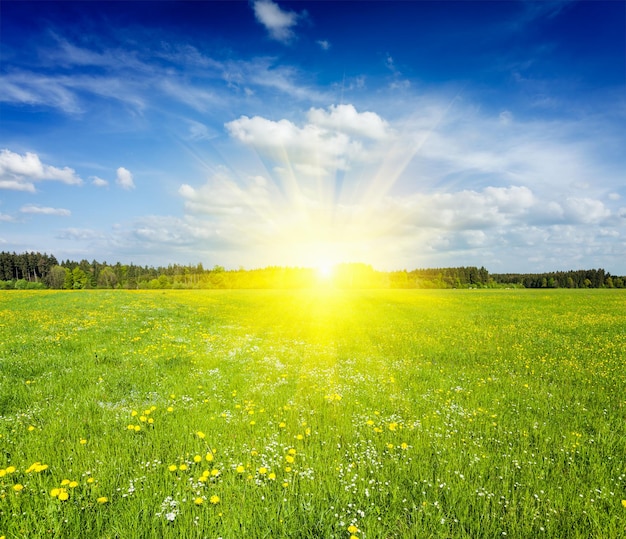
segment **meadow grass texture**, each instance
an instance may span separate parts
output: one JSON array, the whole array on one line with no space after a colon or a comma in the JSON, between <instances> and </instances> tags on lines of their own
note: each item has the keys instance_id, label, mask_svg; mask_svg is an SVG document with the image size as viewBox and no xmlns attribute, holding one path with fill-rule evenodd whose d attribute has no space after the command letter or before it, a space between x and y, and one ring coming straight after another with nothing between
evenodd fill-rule
<instances>
[{"instance_id":1,"label":"meadow grass texture","mask_svg":"<svg viewBox=\"0 0 626 539\"><path fill-rule=\"evenodd\" d=\"M321 289L304 291L13 291L0 294L0 537L11 538L419 538L626 538L626 293L615 290L556 290L340 291Z\"/></svg>"}]
</instances>

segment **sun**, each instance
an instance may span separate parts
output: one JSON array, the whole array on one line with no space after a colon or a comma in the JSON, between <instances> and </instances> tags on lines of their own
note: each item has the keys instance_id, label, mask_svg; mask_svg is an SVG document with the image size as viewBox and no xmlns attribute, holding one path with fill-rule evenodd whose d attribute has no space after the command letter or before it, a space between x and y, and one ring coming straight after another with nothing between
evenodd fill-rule
<instances>
[{"instance_id":1,"label":"sun","mask_svg":"<svg viewBox=\"0 0 626 539\"><path fill-rule=\"evenodd\" d=\"M331 279L333 275L334 267L333 263L327 262L320 262L316 267L316 271L317 275L320 280L327 281Z\"/></svg>"}]
</instances>

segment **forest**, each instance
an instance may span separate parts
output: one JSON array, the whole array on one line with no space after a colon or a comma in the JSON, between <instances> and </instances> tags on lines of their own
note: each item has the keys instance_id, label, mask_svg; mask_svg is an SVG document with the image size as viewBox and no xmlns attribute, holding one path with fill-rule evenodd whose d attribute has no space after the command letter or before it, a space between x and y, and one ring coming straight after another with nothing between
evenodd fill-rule
<instances>
[{"instance_id":1,"label":"forest","mask_svg":"<svg viewBox=\"0 0 626 539\"><path fill-rule=\"evenodd\" d=\"M322 284L342 288L446 289L453 288L626 288L626 276L612 275L603 269L572 270L543 273L491 273L483 267L464 267L382 271L375 270L371 265L360 263L348 263L336 265L329 279L322 279L313 268L271 266L265 268L228 270L218 265L206 270L201 263L185 265L175 264L155 267L93 261L60 261L53 255L36 252L16 253L0 252L0 289L90 289L99 288L148 289L257 289L289 289L306 288Z\"/></svg>"}]
</instances>

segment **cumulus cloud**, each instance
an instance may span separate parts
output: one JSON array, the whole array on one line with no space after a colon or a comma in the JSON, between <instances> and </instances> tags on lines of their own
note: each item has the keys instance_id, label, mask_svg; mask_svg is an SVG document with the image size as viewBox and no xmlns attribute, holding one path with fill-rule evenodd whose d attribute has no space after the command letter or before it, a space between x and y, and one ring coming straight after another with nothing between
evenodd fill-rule
<instances>
[{"instance_id":1,"label":"cumulus cloud","mask_svg":"<svg viewBox=\"0 0 626 539\"><path fill-rule=\"evenodd\" d=\"M331 46L330 42L326 40L318 40L316 43L325 51L329 50Z\"/></svg>"},{"instance_id":2,"label":"cumulus cloud","mask_svg":"<svg viewBox=\"0 0 626 539\"><path fill-rule=\"evenodd\" d=\"M294 37L293 28L297 23L299 15L293 12L283 10L275 3L270 0L258 0L253 3L253 7L256 19L264 26L272 39L283 42L288 42Z\"/></svg>"},{"instance_id":3,"label":"cumulus cloud","mask_svg":"<svg viewBox=\"0 0 626 539\"><path fill-rule=\"evenodd\" d=\"M71 214L70 210L60 208L46 207L32 204L28 204L21 207L20 211L23 213L30 214L48 215L57 216L70 216Z\"/></svg>"},{"instance_id":4,"label":"cumulus cloud","mask_svg":"<svg viewBox=\"0 0 626 539\"><path fill-rule=\"evenodd\" d=\"M387 138L390 130L387 122L376 113L367 111L359 113L353 105L349 104L343 105L332 105L327 110L311 108L308 114L308 119L310 123L328 129L332 129L346 133L352 136L370 138L376 140L381 140Z\"/></svg>"},{"instance_id":5,"label":"cumulus cloud","mask_svg":"<svg viewBox=\"0 0 626 539\"><path fill-rule=\"evenodd\" d=\"M330 106L327 110L312 108L307 115L307 121L302 127L286 119L276 121L257 116L251 118L243 116L224 125L233 138L254 149L260 154L274 163L276 172L284 177L295 173L301 177L313 177L324 178L332 177L338 171L346 171L371 159L371 152L365 151L368 144L381 142L390 137L391 131L386 121L373 112L358 112L353 105Z\"/></svg>"},{"instance_id":6,"label":"cumulus cloud","mask_svg":"<svg viewBox=\"0 0 626 539\"><path fill-rule=\"evenodd\" d=\"M6 149L0 151L0 188L23 191L34 192L35 190L34 182L49 180L52 181L58 181L70 185L78 185L82 184L82 179L78 176L74 170L68 167L60 168L42 163L37 154L29 152L22 155Z\"/></svg>"},{"instance_id":7,"label":"cumulus cloud","mask_svg":"<svg viewBox=\"0 0 626 539\"><path fill-rule=\"evenodd\" d=\"M116 172L117 176L116 177L116 182L121 188L126 190L130 190L135 188L135 186L132 173L127 169L123 167L119 167Z\"/></svg>"},{"instance_id":8,"label":"cumulus cloud","mask_svg":"<svg viewBox=\"0 0 626 539\"><path fill-rule=\"evenodd\" d=\"M92 181L92 185L93 185L97 187L107 187L109 182L97 176L93 176L91 179Z\"/></svg>"}]
</instances>

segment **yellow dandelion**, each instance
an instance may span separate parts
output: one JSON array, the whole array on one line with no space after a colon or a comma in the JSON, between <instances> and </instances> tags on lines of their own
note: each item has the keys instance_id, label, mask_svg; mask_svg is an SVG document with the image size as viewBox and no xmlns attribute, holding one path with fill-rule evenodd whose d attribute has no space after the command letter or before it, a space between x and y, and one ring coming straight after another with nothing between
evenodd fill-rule
<instances>
[{"instance_id":1,"label":"yellow dandelion","mask_svg":"<svg viewBox=\"0 0 626 539\"><path fill-rule=\"evenodd\" d=\"M236 472L240 474L244 473L245 471L245 467L241 464L236 467Z\"/></svg>"},{"instance_id":2,"label":"yellow dandelion","mask_svg":"<svg viewBox=\"0 0 626 539\"><path fill-rule=\"evenodd\" d=\"M141 422L145 422L147 421L147 417L144 415L143 415L139 417L139 419Z\"/></svg>"},{"instance_id":3,"label":"yellow dandelion","mask_svg":"<svg viewBox=\"0 0 626 539\"><path fill-rule=\"evenodd\" d=\"M270 472L268 475L268 479L271 480L275 480L276 478L276 474L274 472Z\"/></svg>"},{"instance_id":4,"label":"yellow dandelion","mask_svg":"<svg viewBox=\"0 0 626 539\"><path fill-rule=\"evenodd\" d=\"M79 442L81 445L85 445L87 442L87 440L83 438L81 438Z\"/></svg>"},{"instance_id":5,"label":"yellow dandelion","mask_svg":"<svg viewBox=\"0 0 626 539\"><path fill-rule=\"evenodd\" d=\"M288 454L292 456L295 456L297 452L295 448L291 448L288 450Z\"/></svg>"},{"instance_id":6,"label":"yellow dandelion","mask_svg":"<svg viewBox=\"0 0 626 539\"><path fill-rule=\"evenodd\" d=\"M132 424L128 424L127 427L128 430L134 430L134 425Z\"/></svg>"},{"instance_id":7,"label":"yellow dandelion","mask_svg":"<svg viewBox=\"0 0 626 539\"><path fill-rule=\"evenodd\" d=\"M0 478L5 476L7 473L5 469L0 469Z\"/></svg>"},{"instance_id":8,"label":"yellow dandelion","mask_svg":"<svg viewBox=\"0 0 626 539\"><path fill-rule=\"evenodd\" d=\"M286 481L285 480L282 484L283 489L284 488L287 488L289 485L290 484Z\"/></svg>"},{"instance_id":9,"label":"yellow dandelion","mask_svg":"<svg viewBox=\"0 0 626 539\"><path fill-rule=\"evenodd\" d=\"M86 484L92 484L96 481L95 480L93 477L89 477L86 482L88 483Z\"/></svg>"},{"instance_id":10,"label":"yellow dandelion","mask_svg":"<svg viewBox=\"0 0 626 539\"><path fill-rule=\"evenodd\" d=\"M290 473L292 470L293 469L289 466L286 466L284 470L285 470L286 473Z\"/></svg>"},{"instance_id":11,"label":"yellow dandelion","mask_svg":"<svg viewBox=\"0 0 626 539\"><path fill-rule=\"evenodd\" d=\"M18 483L13 486L13 490L16 492L21 492L24 488L24 486L23 485Z\"/></svg>"},{"instance_id":12,"label":"yellow dandelion","mask_svg":"<svg viewBox=\"0 0 626 539\"><path fill-rule=\"evenodd\" d=\"M35 426L31 425L30 425L27 430L30 432L34 431L36 428Z\"/></svg>"},{"instance_id":13,"label":"yellow dandelion","mask_svg":"<svg viewBox=\"0 0 626 539\"><path fill-rule=\"evenodd\" d=\"M147 424L154 424L154 420L151 416L151 418L149 418L147 422L149 423Z\"/></svg>"},{"instance_id":14,"label":"yellow dandelion","mask_svg":"<svg viewBox=\"0 0 626 539\"><path fill-rule=\"evenodd\" d=\"M168 466L168 470L171 472L175 472L178 468L177 465L173 464Z\"/></svg>"},{"instance_id":15,"label":"yellow dandelion","mask_svg":"<svg viewBox=\"0 0 626 539\"><path fill-rule=\"evenodd\" d=\"M404 443L401 443L400 448L404 450L408 449L408 444L406 442L402 442Z\"/></svg>"},{"instance_id":16,"label":"yellow dandelion","mask_svg":"<svg viewBox=\"0 0 626 539\"><path fill-rule=\"evenodd\" d=\"M184 471L188 469L188 466L186 464L182 464L179 466L179 470Z\"/></svg>"},{"instance_id":17,"label":"yellow dandelion","mask_svg":"<svg viewBox=\"0 0 626 539\"><path fill-rule=\"evenodd\" d=\"M205 457L205 460L208 462L212 462L214 460L214 456L213 453L209 452L208 452Z\"/></svg>"},{"instance_id":18,"label":"yellow dandelion","mask_svg":"<svg viewBox=\"0 0 626 539\"><path fill-rule=\"evenodd\" d=\"M169 412L170 413L174 411L174 408L170 406L170 407L167 408L167 412Z\"/></svg>"},{"instance_id":19,"label":"yellow dandelion","mask_svg":"<svg viewBox=\"0 0 626 539\"><path fill-rule=\"evenodd\" d=\"M69 479L63 479L61 482L61 486L64 486L69 485L70 481Z\"/></svg>"},{"instance_id":20,"label":"yellow dandelion","mask_svg":"<svg viewBox=\"0 0 626 539\"><path fill-rule=\"evenodd\" d=\"M50 496L57 498L61 491L61 489L57 488L53 488L50 492Z\"/></svg>"},{"instance_id":21,"label":"yellow dandelion","mask_svg":"<svg viewBox=\"0 0 626 539\"><path fill-rule=\"evenodd\" d=\"M216 477L220 475L220 471L218 469L214 468L215 469L212 469L210 473L212 475L210 476Z\"/></svg>"},{"instance_id":22,"label":"yellow dandelion","mask_svg":"<svg viewBox=\"0 0 626 539\"><path fill-rule=\"evenodd\" d=\"M349 539L359 539L357 536L353 535L351 535Z\"/></svg>"},{"instance_id":23,"label":"yellow dandelion","mask_svg":"<svg viewBox=\"0 0 626 539\"><path fill-rule=\"evenodd\" d=\"M267 472L268 471L266 467L260 467L258 470L259 474L261 475L265 475Z\"/></svg>"},{"instance_id":24,"label":"yellow dandelion","mask_svg":"<svg viewBox=\"0 0 626 539\"><path fill-rule=\"evenodd\" d=\"M212 495L209 500L211 504L215 505L219 503L220 501L220 500L219 496L215 495Z\"/></svg>"},{"instance_id":25,"label":"yellow dandelion","mask_svg":"<svg viewBox=\"0 0 626 539\"><path fill-rule=\"evenodd\" d=\"M194 504L197 505L202 505L204 501L202 497L198 497L194 499Z\"/></svg>"},{"instance_id":26,"label":"yellow dandelion","mask_svg":"<svg viewBox=\"0 0 626 539\"><path fill-rule=\"evenodd\" d=\"M350 525L347 529L349 533L353 535L359 532L358 528L355 525Z\"/></svg>"},{"instance_id":27,"label":"yellow dandelion","mask_svg":"<svg viewBox=\"0 0 626 539\"><path fill-rule=\"evenodd\" d=\"M131 416L134 417L136 417L138 414L138 412L134 410L131 412Z\"/></svg>"},{"instance_id":28,"label":"yellow dandelion","mask_svg":"<svg viewBox=\"0 0 626 539\"><path fill-rule=\"evenodd\" d=\"M626 508L626 500L622 500L621 502L622 506Z\"/></svg>"},{"instance_id":29,"label":"yellow dandelion","mask_svg":"<svg viewBox=\"0 0 626 539\"><path fill-rule=\"evenodd\" d=\"M293 456L291 455L286 455L285 458L286 462L291 463L289 464L294 463L295 460Z\"/></svg>"},{"instance_id":30,"label":"yellow dandelion","mask_svg":"<svg viewBox=\"0 0 626 539\"><path fill-rule=\"evenodd\" d=\"M196 434L198 438L203 439L206 437L205 433L204 433L201 431L197 431Z\"/></svg>"},{"instance_id":31,"label":"yellow dandelion","mask_svg":"<svg viewBox=\"0 0 626 539\"><path fill-rule=\"evenodd\" d=\"M57 497L61 501L65 501L69 499L69 495L68 492L63 489L62 488Z\"/></svg>"},{"instance_id":32,"label":"yellow dandelion","mask_svg":"<svg viewBox=\"0 0 626 539\"><path fill-rule=\"evenodd\" d=\"M101 504L105 504L109 501L107 497L103 496L96 499L97 503Z\"/></svg>"},{"instance_id":33,"label":"yellow dandelion","mask_svg":"<svg viewBox=\"0 0 626 539\"><path fill-rule=\"evenodd\" d=\"M141 428L139 425L135 425L134 427L134 431L137 432L138 432L142 429Z\"/></svg>"},{"instance_id":34,"label":"yellow dandelion","mask_svg":"<svg viewBox=\"0 0 626 539\"><path fill-rule=\"evenodd\" d=\"M202 457L200 455L196 455L193 457L193 461L196 463L198 463L202 461Z\"/></svg>"},{"instance_id":35,"label":"yellow dandelion","mask_svg":"<svg viewBox=\"0 0 626 539\"><path fill-rule=\"evenodd\" d=\"M286 428L286 423L284 422L280 422L279 424L279 428Z\"/></svg>"},{"instance_id":36,"label":"yellow dandelion","mask_svg":"<svg viewBox=\"0 0 626 539\"><path fill-rule=\"evenodd\" d=\"M198 481L202 483L204 483L208 481L208 476L206 476L202 475L202 476L198 478Z\"/></svg>"},{"instance_id":37,"label":"yellow dandelion","mask_svg":"<svg viewBox=\"0 0 626 539\"><path fill-rule=\"evenodd\" d=\"M76 488L78 486L78 482L76 481L70 481L68 485L69 488Z\"/></svg>"}]
</instances>

